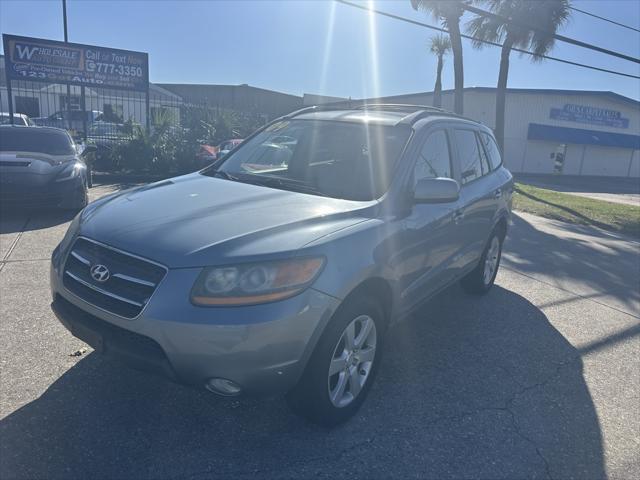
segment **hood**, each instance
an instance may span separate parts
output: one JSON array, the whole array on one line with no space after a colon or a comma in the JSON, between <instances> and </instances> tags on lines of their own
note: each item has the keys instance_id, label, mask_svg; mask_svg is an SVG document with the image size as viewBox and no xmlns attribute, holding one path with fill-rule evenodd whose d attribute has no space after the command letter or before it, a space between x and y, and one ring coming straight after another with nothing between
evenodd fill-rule
<instances>
[{"instance_id":1,"label":"hood","mask_svg":"<svg viewBox=\"0 0 640 480\"><path fill-rule=\"evenodd\" d=\"M274 256L297 250L315 239L369 218L377 202L355 202L275 189L206 176L197 173L159 182L110 196L91 205L85 209L80 222L80 234L112 246L162 263L172 268L195 267L227 263L239 258Z\"/></svg>"},{"instance_id":2,"label":"hood","mask_svg":"<svg viewBox=\"0 0 640 480\"><path fill-rule=\"evenodd\" d=\"M24 152L0 152L0 172L2 175L2 183L11 183L38 186L46 184L66 167L67 163L78 159L75 155L49 155L44 153Z\"/></svg>"}]
</instances>

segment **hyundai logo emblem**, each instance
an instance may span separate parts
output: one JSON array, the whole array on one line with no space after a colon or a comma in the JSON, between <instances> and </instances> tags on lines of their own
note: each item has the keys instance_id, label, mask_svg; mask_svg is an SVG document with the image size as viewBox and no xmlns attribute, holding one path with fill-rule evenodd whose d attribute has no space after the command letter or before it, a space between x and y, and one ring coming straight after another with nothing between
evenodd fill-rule
<instances>
[{"instance_id":1,"label":"hyundai logo emblem","mask_svg":"<svg viewBox=\"0 0 640 480\"><path fill-rule=\"evenodd\" d=\"M101 264L97 264L92 266L90 270L91 277L98 282L105 282L109 279L110 275L110 271L106 266Z\"/></svg>"}]
</instances>

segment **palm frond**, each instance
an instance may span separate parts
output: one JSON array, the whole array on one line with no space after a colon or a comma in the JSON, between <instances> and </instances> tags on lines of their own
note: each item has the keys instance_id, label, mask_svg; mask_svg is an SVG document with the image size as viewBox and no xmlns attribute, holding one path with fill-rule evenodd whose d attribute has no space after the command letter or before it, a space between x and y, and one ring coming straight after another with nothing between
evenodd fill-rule
<instances>
[{"instance_id":1,"label":"palm frond","mask_svg":"<svg viewBox=\"0 0 640 480\"><path fill-rule=\"evenodd\" d=\"M451 42L448 35L439 34L441 35L436 35L430 38L429 45L430 52L438 56L443 56L447 54L451 49Z\"/></svg>"}]
</instances>

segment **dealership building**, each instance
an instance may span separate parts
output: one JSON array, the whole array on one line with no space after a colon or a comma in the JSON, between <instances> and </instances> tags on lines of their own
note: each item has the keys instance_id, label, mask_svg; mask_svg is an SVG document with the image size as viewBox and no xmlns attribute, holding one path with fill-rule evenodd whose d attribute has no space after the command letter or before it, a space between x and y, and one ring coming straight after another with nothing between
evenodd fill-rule
<instances>
[{"instance_id":1,"label":"dealership building","mask_svg":"<svg viewBox=\"0 0 640 480\"><path fill-rule=\"evenodd\" d=\"M505 136L504 160L508 168L515 172L545 174L554 173L554 168L559 169L562 175L581 175L631 177L640 178L640 101L607 91L552 90L548 89L514 89L507 89L506 101ZM464 89L464 115L493 128L495 124L495 88L472 87ZM367 99L366 103L388 103L432 105L433 92L426 92L371 99ZM453 110L453 90L445 90L442 95L443 108Z\"/></svg>"}]
</instances>

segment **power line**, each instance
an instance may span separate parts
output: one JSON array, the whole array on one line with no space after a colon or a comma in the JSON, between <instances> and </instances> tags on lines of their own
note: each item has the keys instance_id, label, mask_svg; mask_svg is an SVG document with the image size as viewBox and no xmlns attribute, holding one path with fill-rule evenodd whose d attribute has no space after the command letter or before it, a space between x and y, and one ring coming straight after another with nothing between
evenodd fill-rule
<instances>
[{"instance_id":1,"label":"power line","mask_svg":"<svg viewBox=\"0 0 640 480\"><path fill-rule=\"evenodd\" d=\"M557 40L584 48L592 50L629 61L640 64L640 59L604 48L549 31L545 29L528 24L524 22L509 18L468 5L463 5L464 9L481 16L495 19L505 24L510 23L533 30L535 30L551 36Z\"/></svg>"},{"instance_id":2,"label":"power line","mask_svg":"<svg viewBox=\"0 0 640 480\"><path fill-rule=\"evenodd\" d=\"M632 30L640 33L640 29L627 25L618 22L598 15L579 9L575 7L568 7L573 10L581 13L613 24L618 26Z\"/></svg>"},{"instance_id":3,"label":"power line","mask_svg":"<svg viewBox=\"0 0 640 480\"><path fill-rule=\"evenodd\" d=\"M546 55L539 55L527 50L515 48L510 49L514 51L535 57L571 65L593 70L636 79L640 79L640 76L612 70L576 62ZM355 8L418 26L449 34L449 30L431 25L421 22L382 11L364 6L352 3L346 0L334 0L337 2ZM502 44L481 39L461 33L461 37L467 39L493 46L502 47Z\"/></svg>"}]
</instances>

